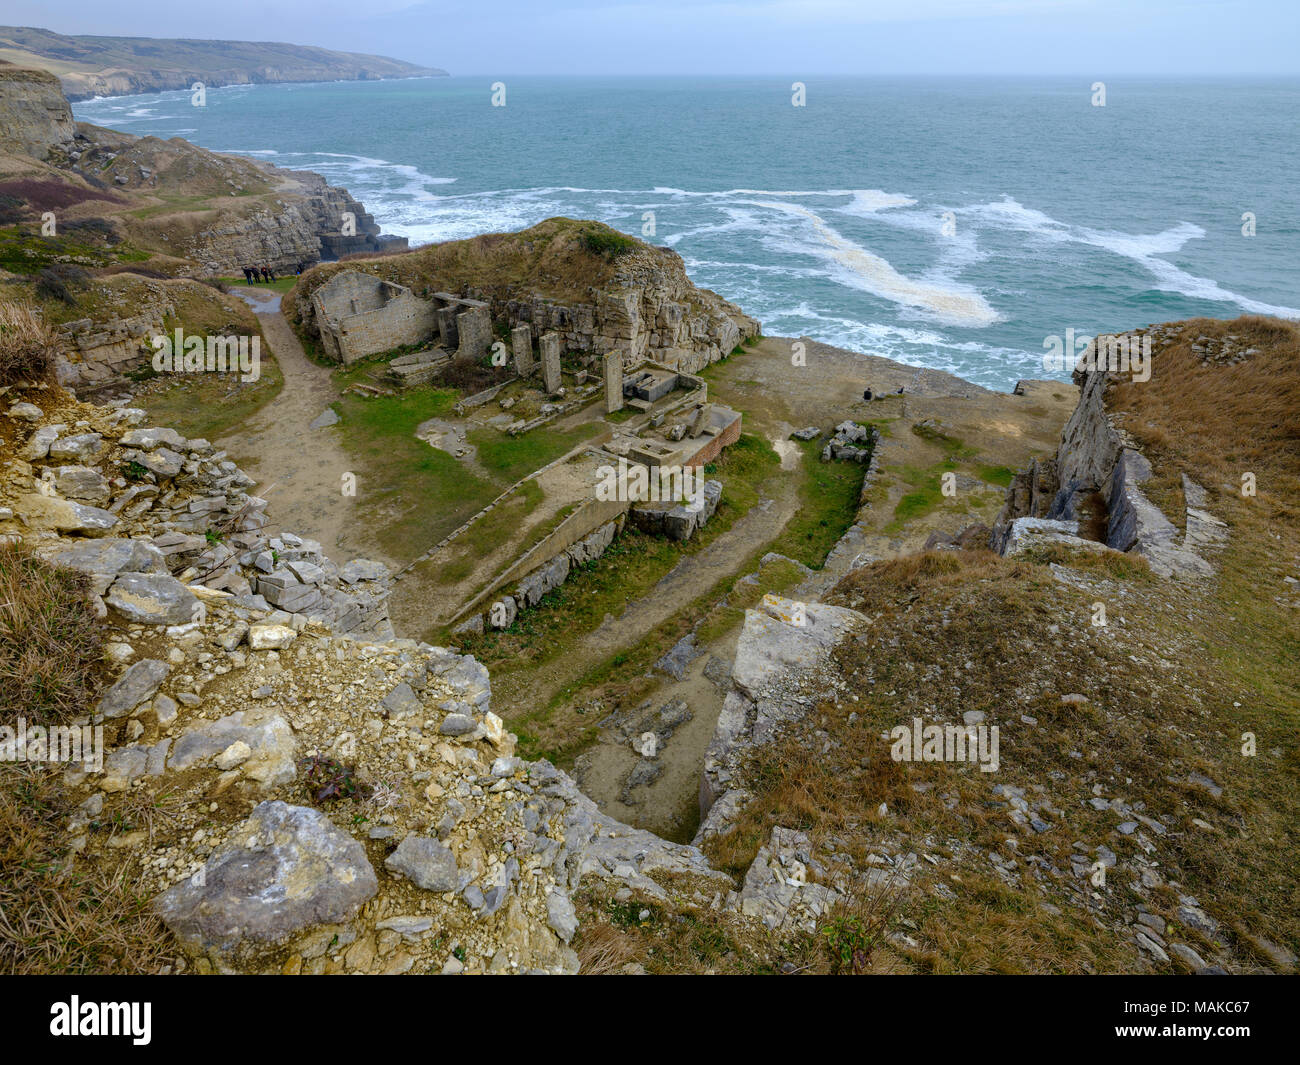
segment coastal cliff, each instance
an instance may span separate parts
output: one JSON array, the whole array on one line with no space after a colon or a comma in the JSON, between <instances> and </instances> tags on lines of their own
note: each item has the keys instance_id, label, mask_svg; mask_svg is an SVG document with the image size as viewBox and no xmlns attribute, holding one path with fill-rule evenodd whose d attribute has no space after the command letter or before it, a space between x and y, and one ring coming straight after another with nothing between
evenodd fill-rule
<instances>
[{"instance_id":1,"label":"coastal cliff","mask_svg":"<svg viewBox=\"0 0 1300 1065\"><path fill-rule=\"evenodd\" d=\"M89 272L137 273L153 279L237 276L245 266L265 266L281 274L345 254L382 252L406 247L405 239L384 235L364 205L314 172L287 170L256 160L208 151L179 138L139 137L75 121L56 77L45 71L0 66L0 267L15 285L50 301L46 315L65 335L65 382L75 387L102 382L136 366L146 352L145 322L157 324L173 300L155 282L143 304L122 306L113 282L91 282ZM209 303L210 318L224 320L217 293L195 284L180 307Z\"/></svg>"},{"instance_id":2,"label":"coastal cliff","mask_svg":"<svg viewBox=\"0 0 1300 1065\"><path fill-rule=\"evenodd\" d=\"M66 35L28 27L0 27L0 54L11 63L48 70L58 75L69 100L189 89L197 81L210 88L232 85L446 76L446 71L379 56L344 52L285 43Z\"/></svg>"}]
</instances>

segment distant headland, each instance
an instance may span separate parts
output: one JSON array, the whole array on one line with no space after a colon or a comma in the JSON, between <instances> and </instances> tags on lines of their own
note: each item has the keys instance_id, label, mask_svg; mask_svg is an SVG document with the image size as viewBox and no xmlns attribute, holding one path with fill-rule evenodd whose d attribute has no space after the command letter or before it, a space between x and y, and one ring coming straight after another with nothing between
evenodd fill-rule
<instances>
[{"instance_id":1,"label":"distant headland","mask_svg":"<svg viewBox=\"0 0 1300 1065\"><path fill-rule=\"evenodd\" d=\"M71 37L40 28L0 26L0 60L20 66L46 70L58 76L68 100L77 101L102 96L128 95L188 89L197 81L210 88L243 84L398 79L447 75L447 71L380 56L283 43L79 35Z\"/></svg>"}]
</instances>

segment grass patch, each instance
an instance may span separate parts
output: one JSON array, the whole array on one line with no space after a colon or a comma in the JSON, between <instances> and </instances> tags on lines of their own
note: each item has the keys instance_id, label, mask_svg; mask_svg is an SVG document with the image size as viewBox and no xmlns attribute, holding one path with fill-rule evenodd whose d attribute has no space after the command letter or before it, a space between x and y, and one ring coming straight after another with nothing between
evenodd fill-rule
<instances>
[{"instance_id":1,"label":"grass patch","mask_svg":"<svg viewBox=\"0 0 1300 1065\"><path fill-rule=\"evenodd\" d=\"M0 685L5 691L6 709L34 724L60 723L88 709L97 693L99 682L100 627L89 601L89 577L70 569L50 565L32 555L28 547L0 543Z\"/></svg>"},{"instance_id":2,"label":"grass patch","mask_svg":"<svg viewBox=\"0 0 1300 1065\"><path fill-rule=\"evenodd\" d=\"M477 448L479 462L506 483L512 483L555 460L600 431L598 423L593 421L568 430L540 427L522 435L514 436L488 428L470 430L466 438Z\"/></svg>"},{"instance_id":3,"label":"grass patch","mask_svg":"<svg viewBox=\"0 0 1300 1065\"><path fill-rule=\"evenodd\" d=\"M71 850L67 824L76 804L55 774L35 765L0 764L0 972L11 974L102 975L156 973L177 955L177 946L160 919L151 912L150 900L134 892L133 877L124 864L116 871L86 864Z\"/></svg>"},{"instance_id":4,"label":"grass patch","mask_svg":"<svg viewBox=\"0 0 1300 1065\"><path fill-rule=\"evenodd\" d=\"M980 465L977 470L979 478L983 481L1005 488L1010 486L1016 472L1007 466Z\"/></svg>"},{"instance_id":5,"label":"grass patch","mask_svg":"<svg viewBox=\"0 0 1300 1065\"><path fill-rule=\"evenodd\" d=\"M298 275L278 276L272 282L259 281L249 285L244 277L227 277L219 279L232 289L242 287L274 291L283 295L289 293L299 279Z\"/></svg>"},{"instance_id":6,"label":"grass patch","mask_svg":"<svg viewBox=\"0 0 1300 1065\"><path fill-rule=\"evenodd\" d=\"M840 461L822 462L820 458L821 449L817 441L796 442L802 451L803 479L800 484L800 507L770 549L817 569L824 564L826 556L856 519L867 464Z\"/></svg>"}]
</instances>

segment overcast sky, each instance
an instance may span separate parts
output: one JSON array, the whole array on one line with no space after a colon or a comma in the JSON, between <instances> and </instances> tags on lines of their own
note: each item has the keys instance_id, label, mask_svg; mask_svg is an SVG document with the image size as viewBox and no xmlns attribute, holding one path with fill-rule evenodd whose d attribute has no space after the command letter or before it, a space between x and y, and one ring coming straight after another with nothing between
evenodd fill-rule
<instances>
[{"instance_id":1,"label":"overcast sky","mask_svg":"<svg viewBox=\"0 0 1300 1065\"><path fill-rule=\"evenodd\" d=\"M69 33L272 40L383 54L464 74L502 76L510 74L970 74L1159 75L1300 74L1300 0L221 0L207 3L190 0L3 0L0 21Z\"/></svg>"}]
</instances>

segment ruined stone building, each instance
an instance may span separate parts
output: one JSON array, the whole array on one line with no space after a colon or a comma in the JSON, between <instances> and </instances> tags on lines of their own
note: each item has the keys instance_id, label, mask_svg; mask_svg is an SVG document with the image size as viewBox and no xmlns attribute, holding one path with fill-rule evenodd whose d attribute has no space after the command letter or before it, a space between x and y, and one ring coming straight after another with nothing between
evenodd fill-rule
<instances>
[{"instance_id":1,"label":"ruined stone building","mask_svg":"<svg viewBox=\"0 0 1300 1065\"><path fill-rule=\"evenodd\" d=\"M480 301L459 298L447 293L436 293L428 298L416 295L410 288L363 272L346 269L333 277L312 294L311 304L322 345L328 355L347 365L366 357L411 345L439 345L449 356L478 359L488 351L492 335L488 306Z\"/></svg>"}]
</instances>

